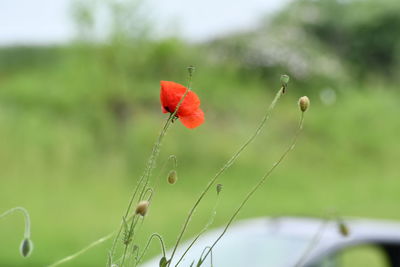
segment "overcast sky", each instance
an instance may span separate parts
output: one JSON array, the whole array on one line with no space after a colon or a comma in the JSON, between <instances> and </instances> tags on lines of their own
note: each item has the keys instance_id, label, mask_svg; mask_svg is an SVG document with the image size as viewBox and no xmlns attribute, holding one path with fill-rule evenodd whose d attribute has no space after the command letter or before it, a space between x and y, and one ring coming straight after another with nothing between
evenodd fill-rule
<instances>
[{"instance_id":1,"label":"overcast sky","mask_svg":"<svg viewBox=\"0 0 400 267\"><path fill-rule=\"evenodd\" d=\"M174 33L179 35L191 41L202 41L223 34L253 27L263 15L276 11L291 0L147 0L147 6L150 10L149 14L160 32L170 34L166 29L174 29ZM21 44L42 44L67 42L74 37L74 26L70 17L71 10L70 6L73 0L0 0L0 45Z\"/></svg>"}]
</instances>

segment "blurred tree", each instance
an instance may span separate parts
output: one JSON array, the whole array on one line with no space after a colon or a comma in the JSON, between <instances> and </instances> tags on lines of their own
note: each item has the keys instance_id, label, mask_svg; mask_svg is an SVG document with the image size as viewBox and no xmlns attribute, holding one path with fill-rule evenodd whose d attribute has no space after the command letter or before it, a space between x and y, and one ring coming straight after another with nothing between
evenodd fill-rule
<instances>
[{"instance_id":1,"label":"blurred tree","mask_svg":"<svg viewBox=\"0 0 400 267\"><path fill-rule=\"evenodd\" d=\"M361 81L371 75L375 77L380 76L387 80L396 78L397 68L400 64L400 1L392 0L375 1L371 0L299 0L293 2L272 17L267 17L257 30L236 34L213 41L210 45L215 49L217 56L224 60L235 59L248 69L260 72L265 79L276 77L282 72L287 72L297 80L305 85L338 86L342 83Z\"/></svg>"}]
</instances>

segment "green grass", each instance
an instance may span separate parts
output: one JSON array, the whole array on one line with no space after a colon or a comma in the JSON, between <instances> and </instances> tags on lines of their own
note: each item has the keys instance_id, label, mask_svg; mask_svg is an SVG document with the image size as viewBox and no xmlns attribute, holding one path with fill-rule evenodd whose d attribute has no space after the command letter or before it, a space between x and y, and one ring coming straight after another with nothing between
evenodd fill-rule
<instances>
[{"instance_id":1,"label":"green grass","mask_svg":"<svg viewBox=\"0 0 400 267\"><path fill-rule=\"evenodd\" d=\"M160 111L158 96L159 79L184 81L184 72L149 71L155 75L129 78L125 85L100 64L91 64L83 74L75 58L56 62L52 65L16 71L1 76L0 111L0 212L15 206L24 206L30 211L32 222L32 239L36 247L31 257L25 260L19 256L18 248L23 236L23 219L19 214L0 220L0 263L5 266L43 266L72 253L117 228L135 183L142 172L153 143L166 117ZM319 88L315 88L311 97L311 108L307 113L304 130L295 149L240 214L240 218L282 215L324 215L334 209L341 215L392 219L400 219L397 204L400 198L396 189L400 186L397 163L400 149L398 115L400 110L397 92L377 88L360 90L349 87L341 90L334 105L326 106L318 99ZM195 77L195 89L201 97L207 120L205 124L196 130L188 130L178 122L173 125L163 144L158 166L172 153L178 157L178 183L172 186L167 183L165 173L144 226L140 239L153 232L161 233L165 238L168 248L172 246L189 209L211 176L216 172L255 129L279 84L266 86L256 75L244 79L228 68L219 70L200 61ZM223 225L248 191L277 159L289 143L296 129L299 113L296 101L303 93L294 80L290 84L289 90L279 103L266 129L219 180L224 186L214 227ZM207 221L216 197L213 189L198 209L185 238L195 235ZM96 248L65 266L100 266L105 263L109 242ZM108 100L114 98L125 101L128 107L126 116L122 121L109 109ZM158 245L153 245L148 256L158 254Z\"/></svg>"}]
</instances>

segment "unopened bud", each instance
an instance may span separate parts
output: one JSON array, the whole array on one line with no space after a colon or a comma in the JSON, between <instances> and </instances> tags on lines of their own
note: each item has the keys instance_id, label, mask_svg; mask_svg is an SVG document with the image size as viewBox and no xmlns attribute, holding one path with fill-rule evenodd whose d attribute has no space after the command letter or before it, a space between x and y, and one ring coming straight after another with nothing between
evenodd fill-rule
<instances>
[{"instance_id":1,"label":"unopened bud","mask_svg":"<svg viewBox=\"0 0 400 267\"><path fill-rule=\"evenodd\" d=\"M349 234L350 233L348 228L346 224L341 220L339 220L338 225L339 231L342 236L347 237Z\"/></svg>"},{"instance_id":2,"label":"unopened bud","mask_svg":"<svg viewBox=\"0 0 400 267\"><path fill-rule=\"evenodd\" d=\"M167 259L164 257L163 256L160 260L159 265L161 267L166 267L168 263Z\"/></svg>"},{"instance_id":3,"label":"unopened bud","mask_svg":"<svg viewBox=\"0 0 400 267\"><path fill-rule=\"evenodd\" d=\"M189 65L191 66L187 66L189 67L187 68L190 76L192 76L195 70L195 67L193 65Z\"/></svg>"},{"instance_id":4,"label":"unopened bud","mask_svg":"<svg viewBox=\"0 0 400 267\"><path fill-rule=\"evenodd\" d=\"M216 189L218 195L222 190L223 188L223 185L221 184L217 184Z\"/></svg>"},{"instance_id":5,"label":"unopened bud","mask_svg":"<svg viewBox=\"0 0 400 267\"><path fill-rule=\"evenodd\" d=\"M310 101L308 97L307 96L303 96L302 98L301 96L298 103L301 111L304 112L308 109L310 105Z\"/></svg>"},{"instance_id":6,"label":"unopened bud","mask_svg":"<svg viewBox=\"0 0 400 267\"><path fill-rule=\"evenodd\" d=\"M177 180L177 172L175 170L171 170L168 175L168 179L167 179L169 184L175 184Z\"/></svg>"},{"instance_id":7,"label":"unopened bud","mask_svg":"<svg viewBox=\"0 0 400 267\"><path fill-rule=\"evenodd\" d=\"M284 74L283 76L282 74L280 80L282 85L287 86L288 82L289 84L290 78L288 75Z\"/></svg>"},{"instance_id":8,"label":"unopened bud","mask_svg":"<svg viewBox=\"0 0 400 267\"><path fill-rule=\"evenodd\" d=\"M141 216L145 216L148 210L149 205L149 201L145 200L141 201L137 204L137 205L135 213L141 215Z\"/></svg>"},{"instance_id":9,"label":"unopened bud","mask_svg":"<svg viewBox=\"0 0 400 267\"><path fill-rule=\"evenodd\" d=\"M28 238L25 238L21 243L20 248L20 252L23 257L29 257L33 249L33 245L32 241Z\"/></svg>"}]
</instances>

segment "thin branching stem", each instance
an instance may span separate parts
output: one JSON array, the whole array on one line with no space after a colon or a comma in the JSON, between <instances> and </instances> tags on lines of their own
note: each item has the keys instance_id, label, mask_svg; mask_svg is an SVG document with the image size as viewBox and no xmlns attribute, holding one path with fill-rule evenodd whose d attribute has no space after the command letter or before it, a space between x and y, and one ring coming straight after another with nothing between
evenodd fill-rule
<instances>
[{"instance_id":1,"label":"thin branching stem","mask_svg":"<svg viewBox=\"0 0 400 267\"><path fill-rule=\"evenodd\" d=\"M154 182L153 191L153 193L148 200L150 203L152 199L156 190L158 187L158 185L160 178L164 171L166 167L170 160L174 161L173 162L174 169L177 169L178 164L177 161L177 157L174 155L170 155L166 161L164 163L159 173Z\"/></svg>"},{"instance_id":2,"label":"thin branching stem","mask_svg":"<svg viewBox=\"0 0 400 267\"><path fill-rule=\"evenodd\" d=\"M76 258L90 249L106 241L112 237L115 233L116 232L113 232L95 241L84 248L75 253L60 260L54 263L49 265L48 267L53 267L58 266L64 263L74 259Z\"/></svg>"},{"instance_id":3,"label":"thin branching stem","mask_svg":"<svg viewBox=\"0 0 400 267\"><path fill-rule=\"evenodd\" d=\"M213 211L209 220L205 226L192 241L186 249L176 264L175 267L177 267L184 258L185 256L195 243L201 236L210 226L214 221L216 215L219 202L219 198L220 194L217 195L217 200L213 209Z\"/></svg>"},{"instance_id":4,"label":"thin branching stem","mask_svg":"<svg viewBox=\"0 0 400 267\"><path fill-rule=\"evenodd\" d=\"M133 236L134 236L134 229L136 225L139 220L139 216L135 216L132 221L129 230L127 240L125 240L125 245L124 252L122 258L121 266L123 266L130 243L131 244ZM136 220L134 219L137 218Z\"/></svg>"},{"instance_id":5,"label":"thin branching stem","mask_svg":"<svg viewBox=\"0 0 400 267\"><path fill-rule=\"evenodd\" d=\"M165 244L162 237L157 233L153 233L149 238L147 243L142 253L138 259L137 264L139 264L142 259L145 255L151 242L154 238L157 238L159 240L163 255L164 258L166 255L166 253Z\"/></svg>"},{"instance_id":6,"label":"thin branching stem","mask_svg":"<svg viewBox=\"0 0 400 267\"><path fill-rule=\"evenodd\" d=\"M326 227L328 224L329 220L327 219L325 219L321 224L319 228L308 245L304 252L301 256L300 258L295 265L295 267L302 267L312 251L317 245L321 239Z\"/></svg>"},{"instance_id":7,"label":"thin branching stem","mask_svg":"<svg viewBox=\"0 0 400 267\"><path fill-rule=\"evenodd\" d=\"M63 258L52 264L48 265L48 267L52 267L57 266L61 264L69 261L74 259L87 251L92 248L110 239L116 232L117 231L114 231L102 237L95 241L91 243L87 246L73 254ZM134 218L134 216L133 216L129 218L128 222ZM109 258L111 258L111 255L109 255Z\"/></svg>"},{"instance_id":8,"label":"thin branching stem","mask_svg":"<svg viewBox=\"0 0 400 267\"><path fill-rule=\"evenodd\" d=\"M191 209L185 221L182 229L178 237L172 252L168 265L169 267L175 254L178 246L181 241L183 236L194 213L197 207L206 194L216 181L235 161L245 149L259 134L265 125L269 118L276 104L283 93L284 87L282 86L271 103L267 111L259 125L254 132L237 151L226 163L213 177L208 183L203 191L200 195Z\"/></svg>"},{"instance_id":9,"label":"thin branching stem","mask_svg":"<svg viewBox=\"0 0 400 267\"><path fill-rule=\"evenodd\" d=\"M209 250L206 254L203 260L204 261L210 252L225 234L232 223L243 207L254 194L264 183L271 174L280 164L286 157L289 153L294 148L300 133L303 127L304 117L304 112L302 112L298 129L291 143L281 156L265 174L261 179L246 196L242 202L229 220L220 236L216 239Z\"/></svg>"},{"instance_id":10,"label":"thin branching stem","mask_svg":"<svg viewBox=\"0 0 400 267\"><path fill-rule=\"evenodd\" d=\"M144 184L139 195L138 202L142 199L150 178L152 170L153 170L160 151L160 147L163 140L167 132L169 127L174 119L178 111L184 100L191 88L192 74L189 70L188 85L187 89L178 103L173 113L171 113L164 125L164 126L159 135L155 144L154 145L144 172L139 180L131 197L126 211L124 217L125 218L127 217L132 207L134 201L141 185L144 181ZM117 242L122 231L123 226L123 222L122 222L113 243L110 253L111 257L113 256L116 248ZM126 252L123 253L126 254Z\"/></svg>"}]
</instances>

